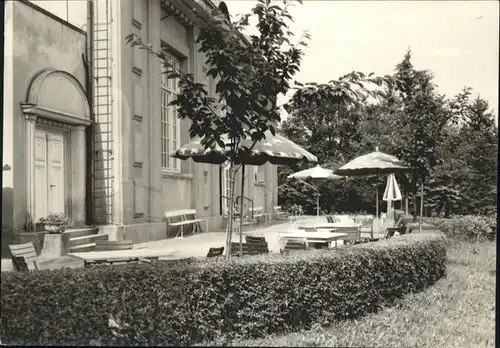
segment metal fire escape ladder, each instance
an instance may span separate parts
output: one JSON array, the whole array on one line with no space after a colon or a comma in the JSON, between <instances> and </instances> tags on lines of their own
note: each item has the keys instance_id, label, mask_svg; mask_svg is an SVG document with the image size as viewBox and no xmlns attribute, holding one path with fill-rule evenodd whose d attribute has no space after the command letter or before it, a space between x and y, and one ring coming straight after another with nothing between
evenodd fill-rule
<instances>
[{"instance_id":1,"label":"metal fire escape ladder","mask_svg":"<svg viewBox=\"0 0 500 348\"><path fill-rule=\"evenodd\" d=\"M110 0L94 0L93 56L94 80L94 99L95 131L93 135L94 149L93 157L94 165L94 171L93 175L94 187L95 222L99 225L112 225L114 221L114 200L113 151L112 116L112 71L111 28L112 21Z\"/></svg>"}]
</instances>

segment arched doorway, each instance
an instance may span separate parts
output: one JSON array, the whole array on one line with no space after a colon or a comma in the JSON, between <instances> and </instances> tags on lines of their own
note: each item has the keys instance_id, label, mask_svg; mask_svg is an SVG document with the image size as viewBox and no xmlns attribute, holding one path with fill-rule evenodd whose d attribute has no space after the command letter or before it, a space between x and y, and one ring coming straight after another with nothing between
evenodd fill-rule
<instances>
[{"instance_id":1,"label":"arched doorway","mask_svg":"<svg viewBox=\"0 0 500 348\"><path fill-rule=\"evenodd\" d=\"M86 167L86 143L85 130L91 123L89 106L85 91L77 79L67 72L51 69L42 71L35 75L29 87L26 102L20 104L25 117L26 139L26 192L27 230L32 229L38 219L50 213L63 213L71 217L77 225L85 223Z\"/></svg>"}]
</instances>

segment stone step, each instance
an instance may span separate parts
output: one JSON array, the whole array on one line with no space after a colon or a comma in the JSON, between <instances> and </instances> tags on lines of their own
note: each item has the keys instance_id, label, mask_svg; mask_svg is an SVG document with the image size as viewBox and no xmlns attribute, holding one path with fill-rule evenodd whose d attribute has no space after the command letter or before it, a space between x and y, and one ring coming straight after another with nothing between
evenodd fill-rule
<instances>
[{"instance_id":1,"label":"stone step","mask_svg":"<svg viewBox=\"0 0 500 348\"><path fill-rule=\"evenodd\" d=\"M97 240L108 240L108 235L106 234L93 234L91 235L85 235L77 237L71 238L69 240L69 244L70 248L74 246L87 244L92 243L93 243Z\"/></svg>"},{"instance_id":2,"label":"stone step","mask_svg":"<svg viewBox=\"0 0 500 348\"><path fill-rule=\"evenodd\" d=\"M90 235L96 235L98 232L98 228L90 227L84 227L86 228L72 229L68 230L64 232L63 231L64 236L70 239L77 237L85 236Z\"/></svg>"},{"instance_id":3,"label":"stone step","mask_svg":"<svg viewBox=\"0 0 500 348\"><path fill-rule=\"evenodd\" d=\"M94 243L89 243L87 244L79 245L70 247L69 250L70 253L85 252L95 251L96 244Z\"/></svg>"}]
</instances>

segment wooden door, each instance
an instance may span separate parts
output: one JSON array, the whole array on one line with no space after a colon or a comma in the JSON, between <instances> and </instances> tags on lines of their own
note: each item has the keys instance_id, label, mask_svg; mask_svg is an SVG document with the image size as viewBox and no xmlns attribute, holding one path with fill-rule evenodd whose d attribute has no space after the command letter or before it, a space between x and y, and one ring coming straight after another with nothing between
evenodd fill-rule
<instances>
[{"instance_id":1,"label":"wooden door","mask_svg":"<svg viewBox=\"0 0 500 348\"><path fill-rule=\"evenodd\" d=\"M65 193L64 160L64 134L53 131L36 130L35 135L35 144L34 169L35 181L34 185L35 195L35 210L34 215L36 221L50 213L65 213Z\"/></svg>"},{"instance_id":2,"label":"wooden door","mask_svg":"<svg viewBox=\"0 0 500 348\"><path fill-rule=\"evenodd\" d=\"M48 200L49 212L54 213L65 213L65 198L64 189L65 185L64 174L64 138L63 134L52 132L47 132L47 154Z\"/></svg>"}]
</instances>

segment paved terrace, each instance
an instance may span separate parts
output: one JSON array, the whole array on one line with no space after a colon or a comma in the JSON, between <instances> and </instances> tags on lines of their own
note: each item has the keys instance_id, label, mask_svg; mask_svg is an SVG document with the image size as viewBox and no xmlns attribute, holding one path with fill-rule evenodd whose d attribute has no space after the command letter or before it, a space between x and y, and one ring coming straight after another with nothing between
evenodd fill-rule
<instances>
[{"instance_id":1,"label":"paved terrace","mask_svg":"<svg viewBox=\"0 0 500 348\"><path fill-rule=\"evenodd\" d=\"M179 259L191 257L204 258L210 247L218 247L225 246L226 235L224 231L203 233L187 236L184 238L168 239L143 243L148 249L152 250L165 252L165 256L159 259L168 260ZM278 253L280 249L278 238L279 231L287 231L290 227L290 222L283 222L270 225L256 226L252 229L244 231L244 235L264 236L268 243L270 251L274 253ZM53 259L41 259L37 262L40 269L55 269L65 267L83 267L83 261L69 256L64 256ZM314 223L319 221L326 222L326 217L304 216L300 219L300 223ZM12 271L13 267L10 259L1 259L1 271ZM362 228L361 237L370 237L370 228ZM232 241L239 242L239 234L233 234ZM383 234L374 232L374 236L378 238L383 236Z\"/></svg>"}]
</instances>

